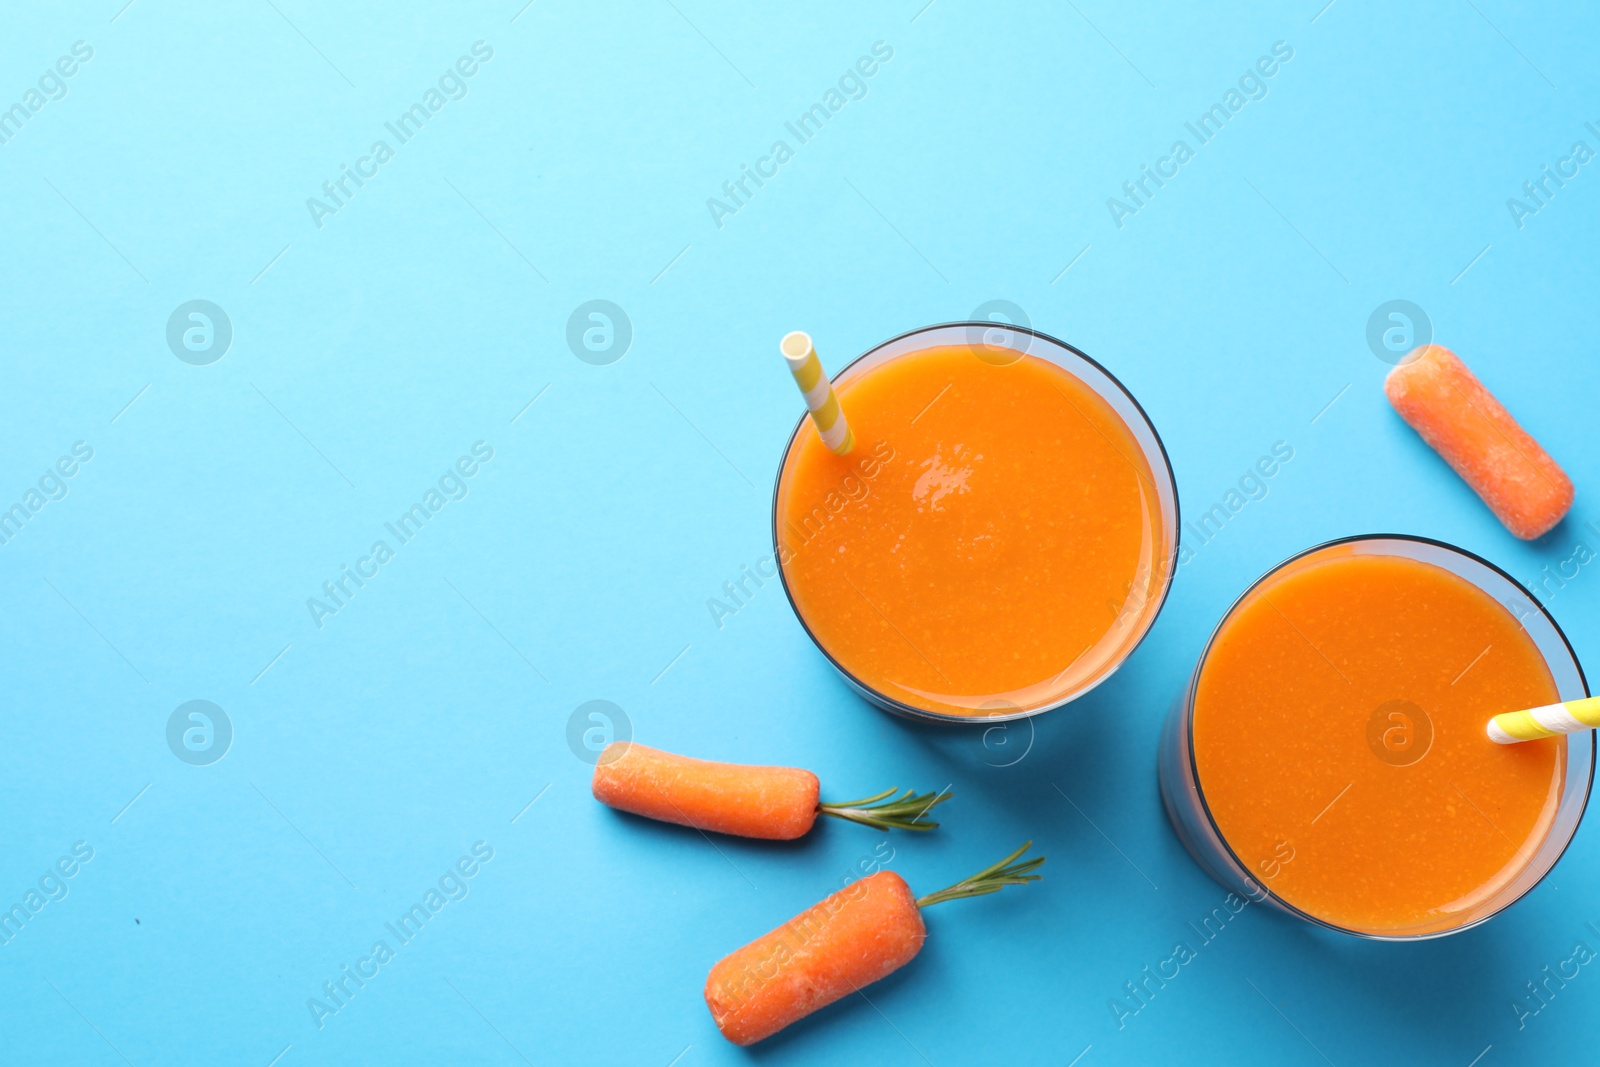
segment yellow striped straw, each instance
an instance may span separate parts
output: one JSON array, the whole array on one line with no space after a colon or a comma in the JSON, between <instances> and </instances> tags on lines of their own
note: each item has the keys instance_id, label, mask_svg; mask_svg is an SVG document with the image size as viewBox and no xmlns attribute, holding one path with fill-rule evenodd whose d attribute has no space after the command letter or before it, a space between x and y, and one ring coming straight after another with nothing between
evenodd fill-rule
<instances>
[{"instance_id":1,"label":"yellow striped straw","mask_svg":"<svg viewBox=\"0 0 1600 1067\"><path fill-rule=\"evenodd\" d=\"M1498 744L1512 744L1600 727L1600 697L1590 697L1530 709L1499 714L1492 718L1487 727L1489 737Z\"/></svg>"},{"instance_id":2,"label":"yellow striped straw","mask_svg":"<svg viewBox=\"0 0 1600 1067\"><path fill-rule=\"evenodd\" d=\"M801 330L784 335L780 343L780 350L799 389L824 444L838 455L848 454L854 446L854 439L830 382L824 372L809 335Z\"/></svg>"}]
</instances>

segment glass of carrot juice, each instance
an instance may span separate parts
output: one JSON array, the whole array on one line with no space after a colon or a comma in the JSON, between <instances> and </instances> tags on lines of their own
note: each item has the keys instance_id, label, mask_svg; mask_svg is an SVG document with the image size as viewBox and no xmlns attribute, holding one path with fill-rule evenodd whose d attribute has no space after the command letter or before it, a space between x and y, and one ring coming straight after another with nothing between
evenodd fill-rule
<instances>
[{"instance_id":1,"label":"glass of carrot juice","mask_svg":"<svg viewBox=\"0 0 1600 1067\"><path fill-rule=\"evenodd\" d=\"M1485 728L1494 714L1583 697L1588 692L1581 666L1556 623L1521 585L1484 559L1438 541L1399 535L1374 535L1337 540L1292 557L1256 582L1235 602L1216 629L1164 730L1158 765L1167 815L1196 862L1226 888L1317 925L1373 939L1406 940L1443 936L1482 923L1526 894L1550 871L1574 835L1588 799L1595 760L1593 732L1508 745L1491 742Z\"/></svg>"},{"instance_id":2,"label":"glass of carrot juice","mask_svg":"<svg viewBox=\"0 0 1600 1067\"><path fill-rule=\"evenodd\" d=\"M1148 631L1164 601L1175 567L1179 509L1173 475L1160 439L1134 397L1104 368L1069 345L1025 328L992 322L935 325L886 341L857 358L832 381L855 442L848 454L830 452L809 417L801 417L785 451L774 492L773 539L785 592L808 635L855 690L884 709L919 720L986 722L1024 717L1060 706L1098 685L1123 662Z\"/></svg>"}]
</instances>

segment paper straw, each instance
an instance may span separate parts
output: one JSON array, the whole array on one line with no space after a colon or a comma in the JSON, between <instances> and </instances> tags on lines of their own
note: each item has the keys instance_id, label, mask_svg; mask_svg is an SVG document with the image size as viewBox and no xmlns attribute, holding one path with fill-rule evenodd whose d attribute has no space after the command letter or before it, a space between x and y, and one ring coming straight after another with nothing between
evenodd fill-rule
<instances>
[{"instance_id":1,"label":"paper straw","mask_svg":"<svg viewBox=\"0 0 1600 1067\"><path fill-rule=\"evenodd\" d=\"M801 331L794 331L784 336L780 343L780 350L799 389L824 444L837 454L843 455L852 451L854 440L831 384L824 372L809 335Z\"/></svg>"},{"instance_id":2,"label":"paper straw","mask_svg":"<svg viewBox=\"0 0 1600 1067\"><path fill-rule=\"evenodd\" d=\"M1531 709L1498 714L1489 722L1487 730L1490 738L1498 744L1512 744L1600 727L1600 697L1590 697Z\"/></svg>"}]
</instances>

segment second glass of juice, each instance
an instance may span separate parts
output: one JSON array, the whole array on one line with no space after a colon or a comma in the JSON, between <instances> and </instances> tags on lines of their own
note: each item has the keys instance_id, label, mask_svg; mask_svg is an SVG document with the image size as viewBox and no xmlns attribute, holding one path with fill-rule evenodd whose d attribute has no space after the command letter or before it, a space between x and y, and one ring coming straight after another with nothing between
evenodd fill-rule
<instances>
[{"instance_id":1,"label":"second glass of juice","mask_svg":"<svg viewBox=\"0 0 1600 1067\"><path fill-rule=\"evenodd\" d=\"M1023 328L994 323L959 323L916 330L874 348L837 374L833 384L856 444L849 454L838 456L825 447L810 418L802 418L785 453L774 494L773 536L783 584L798 617L817 645L856 690L885 709L914 718L956 721L1012 719L1056 708L1099 684L1123 662L1148 631L1167 593L1175 566L1179 508L1172 473L1158 436L1136 401L1104 368L1066 344Z\"/></svg>"},{"instance_id":2,"label":"second glass of juice","mask_svg":"<svg viewBox=\"0 0 1600 1067\"><path fill-rule=\"evenodd\" d=\"M1375 939L1408 940L1458 932L1486 920L1527 893L1553 866L1575 833L1589 794L1596 751L1592 732L1502 746L1487 737L1486 724L1497 713L1580 698L1588 694L1581 667L1553 619L1518 583L1479 557L1433 540L1377 534L1331 542L1288 560L1247 590L1219 624L1164 732L1159 779L1168 816L1190 853L1212 877L1234 892L1325 927Z\"/></svg>"}]
</instances>

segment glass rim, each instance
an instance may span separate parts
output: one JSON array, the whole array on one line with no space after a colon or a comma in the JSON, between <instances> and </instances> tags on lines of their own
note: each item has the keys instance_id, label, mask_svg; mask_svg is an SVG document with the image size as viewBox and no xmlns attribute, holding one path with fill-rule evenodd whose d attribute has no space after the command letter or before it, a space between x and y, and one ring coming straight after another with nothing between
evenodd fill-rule
<instances>
[{"instance_id":1,"label":"glass rim","mask_svg":"<svg viewBox=\"0 0 1600 1067\"><path fill-rule=\"evenodd\" d=\"M1385 934L1353 929L1318 917L1291 904L1250 873L1250 867L1240 858L1217 824L1201 783L1193 738L1195 704L1199 680L1217 638L1234 613L1252 592L1293 563L1319 552L1343 545L1382 541L1411 542L1445 550L1483 566L1522 593L1551 626L1576 671L1580 688L1589 695L1589 684L1576 650L1556 619L1527 587L1498 565L1476 553L1446 541L1422 535L1394 533L1369 533L1337 537L1292 554L1262 573L1229 604L1209 636L1192 673L1183 706L1185 738L1190 779L1206 823L1228 858L1243 874L1248 885L1297 918L1325 929L1369 940L1399 942L1426 940L1463 932L1489 921L1531 894L1554 871L1575 838L1592 793L1597 747L1596 730L1586 730L1590 744L1588 776L1572 827L1544 871L1520 893L1493 910L1459 926L1416 934ZM1564 782L1563 795L1571 787ZM1541 660L1550 659L1541 651Z\"/></svg>"},{"instance_id":2,"label":"glass rim","mask_svg":"<svg viewBox=\"0 0 1600 1067\"><path fill-rule=\"evenodd\" d=\"M1129 388L1101 363L1067 342L1032 328L996 321L957 320L920 327L900 333L869 348L839 369L828 381L835 383L855 367L886 348L922 334L958 328L1000 329L1029 336L1061 349L1097 370L1131 403L1155 443L1172 501L1172 544L1165 556L1162 586L1153 610L1149 612L1143 631L1104 672L1069 695L1039 708L992 715L958 715L932 711L908 704L873 687L849 671L820 641L796 603L782 562L779 532L779 495L788 458L810 414L802 411L782 450L772 492L771 535L780 584L791 609L810 641L852 688L877 706L902 717L925 722L987 725L1030 718L1057 709L1089 693L1114 675L1146 640L1167 603L1177 572L1182 525L1181 504L1170 456L1152 419Z\"/></svg>"}]
</instances>

